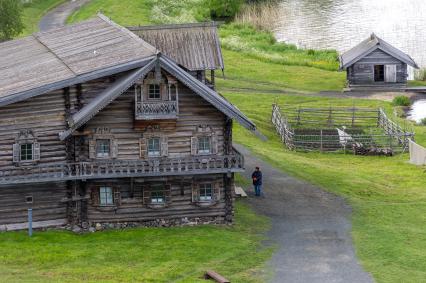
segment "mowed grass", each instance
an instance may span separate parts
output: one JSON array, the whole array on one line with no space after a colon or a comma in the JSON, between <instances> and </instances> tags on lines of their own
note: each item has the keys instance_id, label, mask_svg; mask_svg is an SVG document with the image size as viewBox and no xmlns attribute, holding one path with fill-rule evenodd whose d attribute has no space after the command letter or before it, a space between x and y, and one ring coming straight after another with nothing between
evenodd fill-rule
<instances>
[{"instance_id":1,"label":"mowed grass","mask_svg":"<svg viewBox=\"0 0 426 283\"><path fill-rule=\"evenodd\" d=\"M122 230L115 230L79 235L68 232L53 231L36 232L31 239L23 232L0 233L0 282L169 282L206 282L200 278L207 269L214 269L234 282L263 282L269 274L263 263L271 256L272 247L263 248L260 244L264 232L269 226L268 220L253 213L245 203L237 202L236 224L232 226L217 226L207 225L195 227L157 228L142 228Z\"/></svg>"},{"instance_id":2,"label":"mowed grass","mask_svg":"<svg viewBox=\"0 0 426 283\"><path fill-rule=\"evenodd\" d=\"M366 270L371 273L378 282L426 282L426 230L424 226L426 222L426 178L425 167L418 167L408 163L408 154L403 154L392 157L367 157L341 154L301 153L287 150L280 141L270 121L272 103L276 100L281 104L308 106L344 106L383 107L389 111L392 109L389 103L373 100L335 99L311 96L257 94L223 93L226 97L253 120L264 135L268 137L268 141L262 141L252 133L236 124L234 131L234 141L247 147L259 156L278 168L297 177L301 178L346 198L353 207L353 236L357 254ZM416 129L424 132L426 127Z\"/></svg>"},{"instance_id":3,"label":"mowed grass","mask_svg":"<svg viewBox=\"0 0 426 283\"><path fill-rule=\"evenodd\" d=\"M33 33L39 30L38 26L39 22L43 15L53 8L61 4L67 0L32 0L32 1L23 5L23 9L22 20L24 25L24 29L21 36L25 36Z\"/></svg>"},{"instance_id":4,"label":"mowed grass","mask_svg":"<svg viewBox=\"0 0 426 283\"><path fill-rule=\"evenodd\" d=\"M68 18L69 23L79 22L94 17L99 12L101 12L112 19L114 21L124 26L141 25L151 24L150 13L152 5L152 1L148 0L146 1L124 0L116 1L118 0L92 0Z\"/></svg>"},{"instance_id":5,"label":"mowed grass","mask_svg":"<svg viewBox=\"0 0 426 283\"><path fill-rule=\"evenodd\" d=\"M288 65L277 63L271 63L245 55L235 51L224 49L223 52L225 64L225 80L219 73L217 76L217 84L219 89L223 91L232 91L232 89L262 91L285 91L308 92L331 91L341 91L345 83L345 76L342 72L323 70L318 68L302 66Z\"/></svg>"}]
</instances>

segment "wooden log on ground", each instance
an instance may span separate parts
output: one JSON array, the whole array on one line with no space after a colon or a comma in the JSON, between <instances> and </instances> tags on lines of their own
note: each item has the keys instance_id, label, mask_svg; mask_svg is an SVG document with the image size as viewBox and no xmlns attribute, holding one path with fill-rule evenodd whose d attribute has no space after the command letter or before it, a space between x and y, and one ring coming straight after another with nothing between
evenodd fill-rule
<instances>
[{"instance_id":1,"label":"wooden log on ground","mask_svg":"<svg viewBox=\"0 0 426 283\"><path fill-rule=\"evenodd\" d=\"M205 279L212 279L219 283L230 283L230 281L216 272L212 270L208 270L205 275Z\"/></svg>"}]
</instances>

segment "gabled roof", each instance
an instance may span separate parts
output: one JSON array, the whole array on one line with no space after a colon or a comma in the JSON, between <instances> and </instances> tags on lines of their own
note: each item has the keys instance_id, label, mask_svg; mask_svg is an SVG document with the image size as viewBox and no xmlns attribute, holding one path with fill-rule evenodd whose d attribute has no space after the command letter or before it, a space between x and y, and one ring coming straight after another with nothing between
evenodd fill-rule
<instances>
[{"instance_id":1,"label":"gabled roof","mask_svg":"<svg viewBox=\"0 0 426 283\"><path fill-rule=\"evenodd\" d=\"M59 134L60 139L64 140L80 127L86 123L100 111L129 88L135 81L144 76L158 64L165 70L174 76L185 85L211 104L229 118L237 120L240 124L250 130L255 131L256 127L254 123L249 120L241 111L223 97L188 73L170 59L158 53L157 59L154 59L145 66L127 74L122 77L100 94L86 106L72 116L69 129Z\"/></svg>"},{"instance_id":2,"label":"gabled roof","mask_svg":"<svg viewBox=\"0 0 426 283\"><path fill-rule=\"evenodd\" d=\"M181 24L156 26L149 26L129 27L130 30L152 45L159 49L161 52L182 66L191 71L202 70L224 69L224 65L217 29L217 23L213 22L205 23Z\"/></svg>"},{"instance_id":3,"label":"gabled roof","mask_svg":"<svg viewBox=\"0 0 426 283\"><path fill-rule=\"evenodd\" d=\"M359 44L341 55L339 59L340 59L340 70L346 69L348 67L352 65L361 59L375 50L380 49L385 52L403 62L415 68L419 68L411 57L375 35L376 34L372 33L369 38L363 41Z\"/></svg>"},{"instance_id":4,"label":"gabled roof","mask_svg":"<svg viewBox=\"0 0 426 283\"><path fill-rule=\"evenodd\" d=\"M84 22L55 29L45 32L37 33L25 38L0 43L0 104L4 101L10 100L11 96L33 90L41 87L50 90L47 86L57 84L58 82L69 81L78 77L105 69L148 58L154 56L157 52L156 48L147 43L131 32L111 21L101 14L97 17Z\"/></svg>"}]
</instances>

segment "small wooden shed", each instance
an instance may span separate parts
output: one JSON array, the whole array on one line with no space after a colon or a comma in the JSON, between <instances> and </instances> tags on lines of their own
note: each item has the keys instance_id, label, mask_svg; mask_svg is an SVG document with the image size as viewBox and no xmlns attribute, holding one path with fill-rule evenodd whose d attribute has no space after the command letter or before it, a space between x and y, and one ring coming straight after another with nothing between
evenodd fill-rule
<instances>
[{"instance_id":1,"label":"small wooden shed","mask_svg":"<svg viewBox=\"0 0 426 283\"><path fill-rule=\"evenodd\" d=\"M406 86L408 74L407 65L417 69L418 67L414 60L408 55L383 40L372 33L371 36L356 46L344 53L339 57L340 63L340 70L346 70L349 87L402 87Z\"/></svg>"}]
</instances>

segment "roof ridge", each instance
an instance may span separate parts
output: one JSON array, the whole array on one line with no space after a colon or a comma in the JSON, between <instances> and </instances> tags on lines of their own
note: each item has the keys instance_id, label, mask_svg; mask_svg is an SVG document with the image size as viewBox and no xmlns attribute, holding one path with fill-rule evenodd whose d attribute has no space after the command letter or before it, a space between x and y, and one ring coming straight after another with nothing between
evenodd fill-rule
<instances>
[{"instance_id":1,"label":"roof ridge","mask_svg":"<svg viewBox=\"0 0 426 283\"><path fill-rule=\"evenodd\" d=\"M206 22L187 23L179 24L173 24L153 25L148 25L132 26L126 27L130 30L147 30L168 29L182 29L186 28L203 27L217 27L223 23L221 22L213 21L210 21Z\"/></svg>"},{"instance_id":2,"label":"roof ridge","mask_svg":"<svg viewBox=\"0 0 426 283\"><path fill-rule=\"evenodd\" d=\"M136 40L146 46L147 48L152 50L153 52L158 53L159 51L157 48L145 41L141 38L135 34L125 27L122 26L116 23L106 16L100 12L98 12L97 16L102 20L109 24L110 25L122 31L128 35L132 38Z\"/></svg>"},{"instance_id":3,"label":"roof ridge","mask_svg":"<svg viewBox=\"0 0 426 283\"><path fill-rule=\"evenodd\" d=\"M77 76L77 73L72 70L70 66L63 61L57 54L44 43L37 37L38 33L30 36L31 38L31 36L38 42L46 48L49 52L50 53L56 57L54 58L56 58L75 76Z\"/></svg>"}]
</instances>

